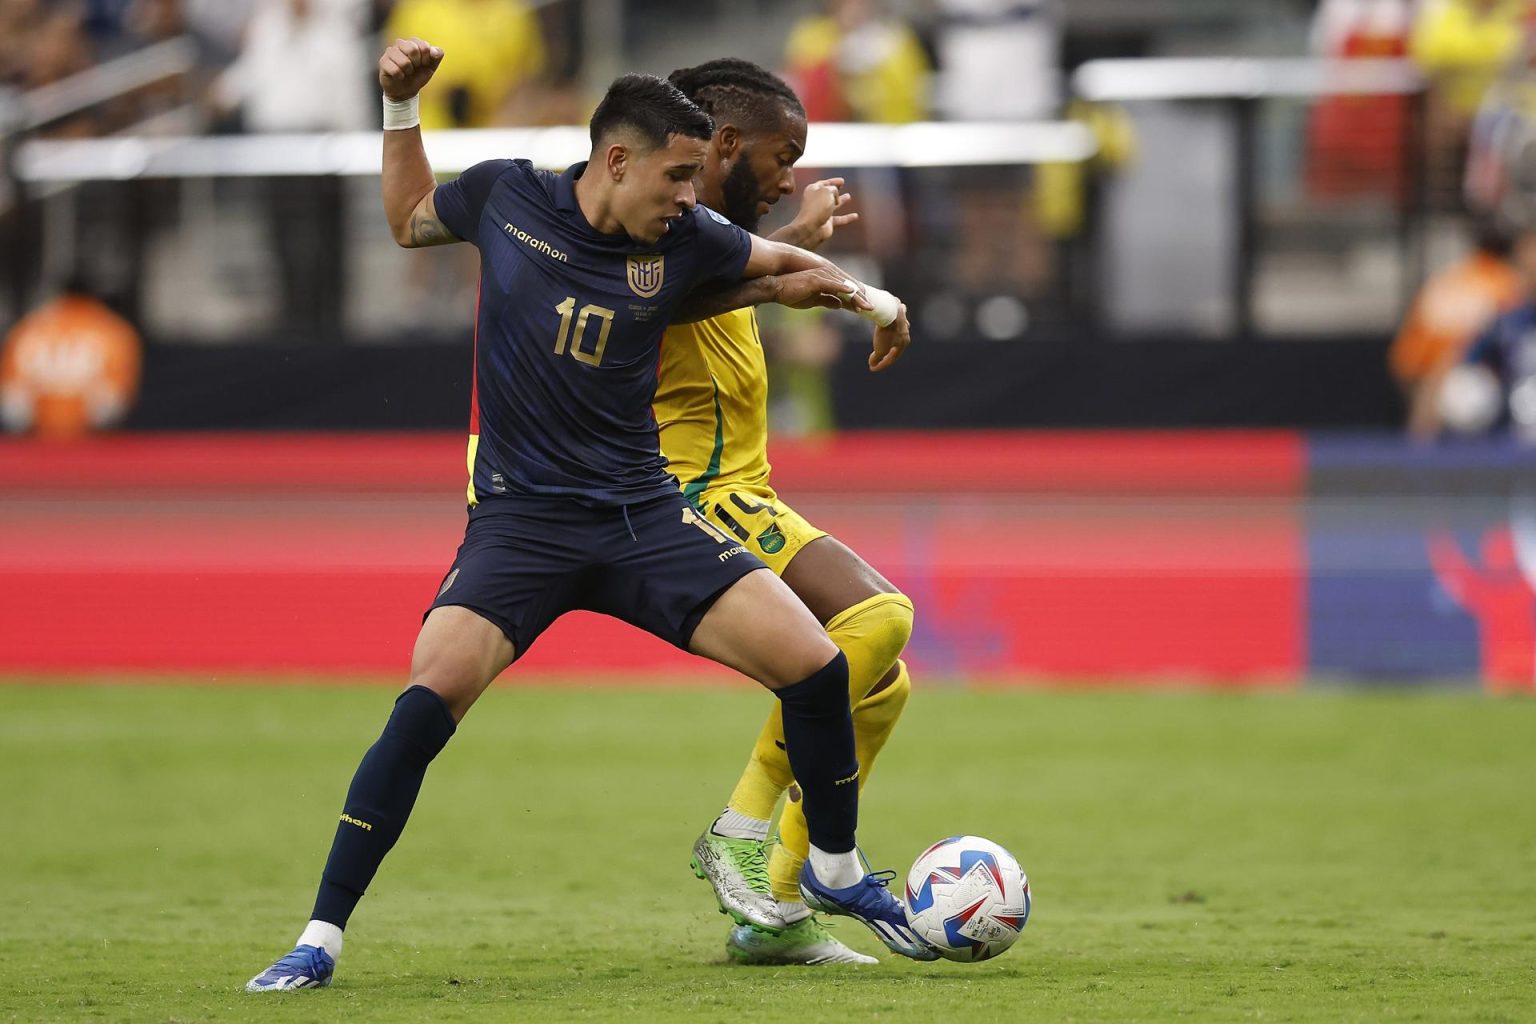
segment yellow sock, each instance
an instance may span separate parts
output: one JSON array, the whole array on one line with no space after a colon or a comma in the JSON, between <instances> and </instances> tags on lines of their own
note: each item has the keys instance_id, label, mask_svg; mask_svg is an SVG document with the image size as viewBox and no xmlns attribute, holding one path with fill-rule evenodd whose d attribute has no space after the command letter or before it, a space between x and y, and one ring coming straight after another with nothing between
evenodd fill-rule
<instances>
[{"instance_id":1,"label":"yellow sock","mask_svg":"<svg viewBox=\"0 0 1536 1024\"><path fill-rule=\"evenodd\" d=\"M860 791L864 787L876 758L888 739L905 707L911 690L910 676L904 663L897 661L898 676L888 687L861 700L853 709L853 719L860 772ZM798 789L792 786L779 825L779 841L772 849L769 862L770 886L775 899L785 902L800 902L798 883L801 869L808 852L809 839Z\"/></svg>"},{"instance_id":2,"label":"yellow sock","mask_svg":"<svg viewBox=\"0 0 1536 1024\"><path fill-rule=\"evenodd\" d=\"M855 705L887 673L910 637L913 612L910 600L901 594L878 594L837 615L827 624L827 633L849 660L850 703ZM792 783L792 774L784 747L781 711L777 701L758 736L747 764L727 804L728 808L753 819L770 820L780 797Z\"/></svg>"},{"instance_id":3,"label":"yellow sock","mask_svg":"<svg viewBox=\"0 0 1536 1024\"><path fill-rule=\"evenodd\" d=\"M783 732L781 712L776 700L772 712L759 734L746 767L728 801L728 808L749 817L766 821L771 819L780 797L792 782L792 775L783 746Z\"/></svg>"}]
</instances>

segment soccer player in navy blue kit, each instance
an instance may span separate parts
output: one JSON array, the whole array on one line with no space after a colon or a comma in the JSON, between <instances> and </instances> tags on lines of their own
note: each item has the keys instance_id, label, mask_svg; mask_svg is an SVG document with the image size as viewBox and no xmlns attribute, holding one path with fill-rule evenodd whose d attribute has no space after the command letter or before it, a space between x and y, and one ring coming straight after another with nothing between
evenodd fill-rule
<instances>
[{"instance_id":1,"label":"soccer player in navy blue kit","mask_svg":"<svg viewBox=\"0 0 1536 1024\"><path fill-rule=\"evenodd\" d=\"M887 874L866 873L855 845L858 787L845 658L794 594L748 550L695 514L664 467L651 408L662 332L689 291L782 274L786 300L821 303L852 288L854 306L871 307L856 283L819 256L752 236L695 202L693 187L714 128L709 116L661 78L626 75L615 82L591 119L591 159L555 176L519 160L488 160L441 187L435 183L414 118L415 98L445 54L415 38L394 42L379 60L385 107L382 199L396 241L407 248L467 240L482 253L469 454L469 518L465 537L417 636L407 687L351 782L311 917L294 950L247 983L249 992L309 988L329 984L349 917L408 818L426 770L477 698L561 613L579 608L607 613L754 678L780 697L788 757L801 788L811 845L801 884L808 905L861 920L895 952L920 960L937 956L908 929L902 904L886 890ZM894 358L908 342L904 312L875 334L875 363Z\"/></svg>"}]
</instances>

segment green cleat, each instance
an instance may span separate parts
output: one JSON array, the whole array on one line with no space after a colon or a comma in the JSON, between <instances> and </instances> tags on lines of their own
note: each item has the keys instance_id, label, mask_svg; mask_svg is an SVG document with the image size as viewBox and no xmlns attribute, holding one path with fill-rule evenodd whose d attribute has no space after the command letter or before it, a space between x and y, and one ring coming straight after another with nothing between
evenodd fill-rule
<instances>
[{"instance_id":1,"label":"green cleat","mask_svg":"<svg viewBox=\"0 0 1536 1024\"><path fill-rule=\"evenodd\" d=\"M771 932L783 930L785 924L770 890L765 843L757 840L722 837L707 830L694 845L691 865L696 877L709 881L715 891L721 912L728 915L739 925Z\"/></svg>"},{"instance_id":2,"label":"green cleat","mask_svg":"<svg viewBox=\"0 0 1536 1024\"><path fill-rule=\"evenodd\" d=\"M727 955L737 963L755 965L817 965L842 964L877 964L878 959L858 952L842 943L813 915L789 925L779 934L769 934L740 926L733 928L726 944Z\"/></svg>"}]
</instances>

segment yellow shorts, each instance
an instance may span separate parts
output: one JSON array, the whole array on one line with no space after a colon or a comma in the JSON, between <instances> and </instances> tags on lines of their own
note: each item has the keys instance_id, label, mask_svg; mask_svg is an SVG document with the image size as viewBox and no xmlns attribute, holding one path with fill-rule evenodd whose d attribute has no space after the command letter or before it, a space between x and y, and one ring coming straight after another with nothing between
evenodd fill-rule
<instances>
[{"instance_id":1,"label":"yellow shorts","mask_svg":"<svg viewBox=\"0 0 1536 1024\"><path fill-rule=\"evenodd\" d=\"M701 510L710 522L723 528L727 534L737 538L776 574L781 576L795 555L810 542L827 535L785 504L771 491L760 489L733 489L726 487L707 491L699 498Z\"/></svg>"}]
</instances>

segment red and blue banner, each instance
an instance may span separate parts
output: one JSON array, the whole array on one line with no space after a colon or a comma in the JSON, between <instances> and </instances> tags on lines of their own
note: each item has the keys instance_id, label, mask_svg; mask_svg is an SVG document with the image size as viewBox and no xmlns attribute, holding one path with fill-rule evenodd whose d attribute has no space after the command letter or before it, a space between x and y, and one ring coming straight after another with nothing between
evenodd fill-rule
<instances>
[{"instance_id":1,"label":"red and blue banner","mask_svg":"<svg viewBox=\"0 0 1536 1024\"><path fill-rule=\"evenodd\" d=\"M1493 688L1530 688L1536 651L1536 519L1512 482L1536 467L1522 450L1481 447L1426 454L1393 440L1309 439L1293 433L955 433L849 435L821 442L776 443L771 453L780 493L813 521L848 543L913 597L918 615L908 661L929 677L1143 685L1291 686L1313 677L1392 681L1486 679ZM111 436L74 445L0 444L0 671L405 672L418 623L464 527L462 435ZM574 613L543 637L516 670L577 675L640 673L684 680L720 672L614 620Z\"/></svg>"}]
</instances>

